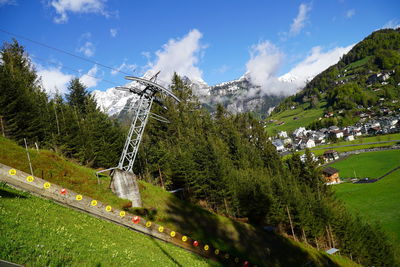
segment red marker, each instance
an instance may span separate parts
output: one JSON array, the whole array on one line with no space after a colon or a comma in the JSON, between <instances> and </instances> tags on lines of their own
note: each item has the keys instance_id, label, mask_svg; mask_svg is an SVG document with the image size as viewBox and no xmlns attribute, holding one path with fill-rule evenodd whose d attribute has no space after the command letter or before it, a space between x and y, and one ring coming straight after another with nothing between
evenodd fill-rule
<instances>
[{"instance_id":1,"label":"red marker","mask_svg":"<svg viewBox=\"0 0 400 267\"><path fill-rule=\"evenodd\" d=\"M63 187L60 191L60 192L62 195L66 195L67 194L67 190L64 188Z\"/></svg>"},{"instance_id":2,"label":"red marker","mask_svg":"<svg viewBox=\"0 0 400 267\"><path fill-rule=\"evenodd\" d=\"M193 244L193 246L197 247L199 244L199 242L198 241L194 241Z\"/></svg>"},{"instance_id":3,"label":"red marker","mask_svg":"<svg viewBox=\"0 0 400 267\"><path fill-rule=\"evenodd\" d=\"M139 216L135 216L132 218L132 222L136 224L138 224L140 221L140 217Z\"/></svg>"}]
</instances>

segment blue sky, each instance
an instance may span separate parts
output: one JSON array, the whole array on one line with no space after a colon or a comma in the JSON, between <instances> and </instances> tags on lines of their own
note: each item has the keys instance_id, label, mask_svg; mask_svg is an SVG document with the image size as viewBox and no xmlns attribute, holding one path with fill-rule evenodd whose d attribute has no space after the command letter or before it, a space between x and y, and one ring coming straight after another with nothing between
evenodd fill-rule
<instances>
[{"instance_id":1,"label":"blue sky","mask_svg":"<svg viewBox=\"0 0 400 267\"><path fill-rule=\"evenodd\" d=\"M251 72L253 82L262 84L272 77L277 78L289 73L304 80L337 61L342 54L373 31L385 27L397 27L400 23L400 1L360 1L338 0L316 1L240 1L236 0L170 1L62 0L23 1L19 0L0 0L0 29L58 48L136 76L141 76L145 73L160 70L165 75L160 77L166 80L174 70L195 79L202 79L210 85L239 78L246 72ZM124 84L124 74L58 52L17 37L18 41L25 46L42 78L45 87L50 93L56 87L63 93L69 78L79 76L91 90L96 89L104 90L116 84ZM0 42L9 41L12 36L0 32Z\"/></svg>"}]
</instances>

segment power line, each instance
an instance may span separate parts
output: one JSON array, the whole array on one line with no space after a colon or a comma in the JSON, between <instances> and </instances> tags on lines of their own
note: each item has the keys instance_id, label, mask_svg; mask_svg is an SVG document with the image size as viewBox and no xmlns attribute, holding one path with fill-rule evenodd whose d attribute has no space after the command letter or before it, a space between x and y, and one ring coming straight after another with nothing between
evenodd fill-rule
<instances>
[{"instance_id":1,"label":"power line","mask_svg":"<svg viewBox=\"0 0 400 267\"><path fill-rule=\"evenodd\" d=\"M88 59L83 57L64 50L36 41L24 36L7 31L0 28L0 32L2 32L8 35L10 35L33 43L61 53L67 54L68 55L90 63L99 65L100 66L122 74L128 75L132 75L131 74L114 68L108 66L93 60Z\"/></svg>"}]
</instances>

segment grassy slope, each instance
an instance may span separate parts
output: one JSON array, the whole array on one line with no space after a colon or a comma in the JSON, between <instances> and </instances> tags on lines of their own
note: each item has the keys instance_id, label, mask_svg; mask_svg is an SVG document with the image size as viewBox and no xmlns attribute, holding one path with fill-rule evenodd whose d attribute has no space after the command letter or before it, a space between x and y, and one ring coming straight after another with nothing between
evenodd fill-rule
<instances>
[{"instance_id":1,"label":"grassy slope","mask_svg":"<svg viewBox=\"0 0 400 267\"><path fill-rule=\"evenodd\" d=\"M323 110L322 106L326 104L325 102L321 102L319 109L304 110L305 106L299 106L295 109L291 110L291 109L286 110L273 115L266 120L270 120L272 119L278 121L271 124L267 124L266 130L270 134L275 134L280 131L293 131L297 128L304 127L308 125L313 121L323 115ZM282 121L286 123L282 125L275 124ZM294 120L295 116L298 119Z\"/></svg>"},{"instance_id":2,"label":"grassy slope","mask_svg":"<svg viewBox=\"0 0 400 267\"><path fill-rule=\"evenodd\" d=\"M369 184L359 184L345 183L334 186L337 197L342 200L350 210L358 213L370 222L380 221L383 227L398 245L400 241L400 208L399 210L400 171L398 170L375 183ZM331 165L329 165L340 170L340 175L346 177L354 177L354 169L358 177L377 177L400 165L400 150L386 151L365 153L352 156L344 160Z\"/></svg>"},{"instance_id":3,"label":"grassy slope","mask_svg":"<svg viewBox=\"0 0 400 267\"><path fill-rule=\"evenodd\" d=\"M131 265L154 266L208 266L217 264L170 244L156 240L128 229L88 215L56 204L50 201L29 195L10 188L4 185L0 185L0 258L9 261L32 266L57 266L61 265L100 266L124 266Z\"/></svg>"},{"instance_id":4,"label":"grassy slope","mask_svg":"<svg viewBox=\"0 0 400 267\"><path fill-rule=\"evenodd\" d=\"M285 266L314 261L318 265L325 265L329 262L334 266L351 266L352 263L342 258L328 256L313 249L271 233L258 230L249 225L237 222L210 212L193 205L184 202L159 187L140 181L140 188L143 202L145 208L154 210L152 220L169 228L199 240L243 258L249 257L253 261L261 263L262 259L267 258L269 266ZM30 150L35 175L41 176L41 170L44 170L44 178L56 183L120 208L127 202L116 197L107 189L109 182L109 177L102 178L102 182L99 186L93 170L80 166L64 159L51 152L42 150L38 153L34 150ZM0 138L0 162L24 171L29 172L29 166L27 162L25 150L8 139Z\"/></svg>"},{"instance_id":5,"label":"grassy slope","mask_svg":"<svg viewBox=\"0 0 400 267\"><path fill-rule=\"evenodd\" d=\"M390 150L386 151L382 151L363 153L357 155L353 155L346 159L335 163L330 165L331 166L338 169L340 172L341 177L354 177L354 170L358 178L364 177L377 178L396 167L400 166L400 150Z\"/></svg>"}]
</instances>

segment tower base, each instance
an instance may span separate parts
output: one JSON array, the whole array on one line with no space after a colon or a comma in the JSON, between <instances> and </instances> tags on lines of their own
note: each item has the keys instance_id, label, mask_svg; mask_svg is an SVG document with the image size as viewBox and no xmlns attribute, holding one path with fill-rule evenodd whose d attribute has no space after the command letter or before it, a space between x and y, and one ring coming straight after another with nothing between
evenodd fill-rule
<instances>
[{"instance_id":1,"label":"tower base","mask_svg":"<svg viewBox=\"0 0 400 267\"><path fill-rule=\"evenodd\" d=\"M135 174L131 172L126 172L119 169L114 169L112 176L111 189L118 197L126 199L132 201L132 207L142 207L142 204L137 180Z\"/></svg>"}]
</instances>

